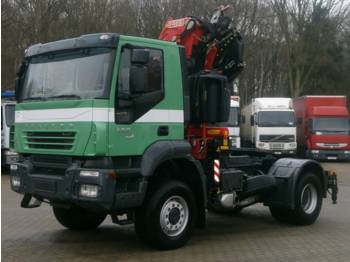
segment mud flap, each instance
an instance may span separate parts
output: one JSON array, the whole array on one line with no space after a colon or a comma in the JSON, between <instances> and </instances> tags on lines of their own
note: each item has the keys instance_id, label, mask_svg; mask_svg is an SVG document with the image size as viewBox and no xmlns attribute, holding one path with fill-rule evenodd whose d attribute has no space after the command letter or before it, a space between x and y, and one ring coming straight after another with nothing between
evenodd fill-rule
<instances>
[{"instance_id":1,"label":"mud flap","mask_svg":"<svg viewBox=\"0 0 350 262\"><path fill-rule=\"evenodd\" d=\"M295 205L295 190L300 177L308 173L312 173L316 175L320 180L322 187L322 194L325 198L327 194L327 177L326 173L318 162L312 160L302 159L282 158L275 162L274 164L270 169L268 175L275 177L277 185L277 189L263 199L264 204L268 206L275 207L283 208L294 209Z\"/></svg>"},{"instance_id":2,"label":"mud flap","mask_svg":"<svg viewBox=\"0 0 350 262\"><path fill-rule=\"evenodd\" d=\"M331 172L327 171L326 172L328 178L328 182L327 189L331 191L330 192L328 191L330 193L333 205L337 203L338 193L338 189L337 176L335 172Z\"/></svg>"}]
</instances>

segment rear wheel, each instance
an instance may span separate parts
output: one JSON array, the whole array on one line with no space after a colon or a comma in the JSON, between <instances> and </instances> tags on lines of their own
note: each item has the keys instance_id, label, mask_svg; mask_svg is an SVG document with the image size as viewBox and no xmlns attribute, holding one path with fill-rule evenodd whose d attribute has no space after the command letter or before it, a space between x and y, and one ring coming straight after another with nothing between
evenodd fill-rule
<instances>
[{"instance_id":1,"label":"rear wheel","mask_svg":"<svg viewBox=\"0 0 350 262\"><path fill-rule=\"evenodd\" d=\"M69 208L63 208L54 206L53 209L54 214L58 222L65 227L70 229L77 230L93 229L98 227L104 220L106 216L106 213L95 213L79 207L73 206Z\"/></svg>"},{"instance_id":2,"label":"rear wheel","mask_svg":"<svg viewBox=\"0 0 350 262\"><path fill-rule=\"evenodd\" d=\"M295 209L288 209L282 208L270 207L271 215L277 220L281 222L285 222L294 224L305 225L309 225L314 223L318 217L322 206L322 187L319 179L314 173L308 173L300 178L296 188L295 197Z\"/></svg>"},{"instance_id":3,"label":"rear wheel","mask_svg":"<svg viewBox=\"0 0 350 262\"><path fill-rule=\"evenodd\" d=\"M175 181L170 181L161 186L150 195L142 207L136 212L135 225L135 230L138 235L146 244L159 249L174 249L182 246L188 241L191 236L195 219L196 211L196 207L194 197L191 191L187 185L181 182Z\"/></svg>"}]
</instances>

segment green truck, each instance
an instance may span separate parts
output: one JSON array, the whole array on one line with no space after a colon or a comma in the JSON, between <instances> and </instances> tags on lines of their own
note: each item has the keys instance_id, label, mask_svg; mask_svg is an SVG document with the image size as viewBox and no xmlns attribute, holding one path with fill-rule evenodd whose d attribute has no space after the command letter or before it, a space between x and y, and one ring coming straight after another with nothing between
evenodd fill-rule
<instances>
[{"instance_id":1,"label":"green truck","mask_svg":"<svg viewBox=\"0 0 350 262\"><path fill-rule=\"evenodd\" d=\"M328 189L333 189L333 200L336 201L336 176L327 172L315 161L296 159L273 159L258 152L252 152L239 149L231 153L227 148L227 132L223 129L208 128L204 123L228 121L229 97L227 90L227 78L220 73L204 72L190 75L184 47L178 43L107 33L84 36L28 47L16 81L17 102L15 113L14 148L19 154L19 161L11 165L11 189L23 195L21 207L28 208L38 207L43 202L49 203L58 222L70 229L90 229L98 227L108 214L116 224L134 223L137 234L145 243L160 249L178 248L189 240L194 227L204 228L208 208L227 210L238 210L259 202L269 207L273 216L279 221L300 224L312 224L317 218ZM207 132L199 134L196 130Z\"/></svg>"}]
</instances>

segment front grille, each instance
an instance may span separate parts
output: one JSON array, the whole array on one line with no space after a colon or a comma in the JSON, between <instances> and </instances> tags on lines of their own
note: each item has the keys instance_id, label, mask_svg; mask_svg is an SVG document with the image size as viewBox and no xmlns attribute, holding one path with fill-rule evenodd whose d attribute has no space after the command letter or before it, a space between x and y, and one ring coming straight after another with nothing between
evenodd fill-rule
<instances>
[{"instance_id":1,"label":"front grille","mask_svg":"<svg viewBox=\"0 0 350 262\"><path fill-rule=\"evenodd\" d=\"M37 131L25 132L25 144L31 149L40 149L63 150L72 150L73 148L76 136L76 132L59 132L51 131L47 132Z\"/></svg>"},{"instance_id":2,"label":"front grille","mask_svg":"<svg viewBox=\"0 0 350 262\"><path fill-rule=\"evenodd\" d=\"M295 142L295 136L293 135L260 135L259 139L261 143L262 142Z\"/></svg>"},{"instance_id":3,"label":"front grille","mask_svg":"<svg viewBox=\"0 0 350 262\"><path fill-rule=\"evenodd\" d=\"M284 144L280 143L270 143L269 145L271 150L283 150L284 148Z\"/></svg>"}]
</instances>

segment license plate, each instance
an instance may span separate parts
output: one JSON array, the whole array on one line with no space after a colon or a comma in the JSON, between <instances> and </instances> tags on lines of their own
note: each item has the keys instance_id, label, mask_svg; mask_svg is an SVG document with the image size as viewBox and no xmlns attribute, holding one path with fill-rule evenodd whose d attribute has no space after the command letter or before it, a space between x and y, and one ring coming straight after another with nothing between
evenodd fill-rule
<instances>
[{"instance_id":1,"label":"license plate","mask_svg":"<svg viewBox=\"0 0 350 262\"><path fill-rule=\"evenodd\" d=\"M328 160L336 160L338 158L336 157L327 157Z\"/></svg>"},{"instance_id":2,"label":"license plate","mask_svg":"<svg viewBox=\"0 0 350 262\"><path fill-rule=\"evenodd\" d=\"M275 154L280 155L283 153L281 152L274 152Z\"/></svg>"}]
</instances>

